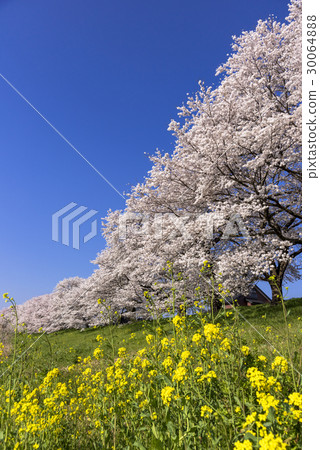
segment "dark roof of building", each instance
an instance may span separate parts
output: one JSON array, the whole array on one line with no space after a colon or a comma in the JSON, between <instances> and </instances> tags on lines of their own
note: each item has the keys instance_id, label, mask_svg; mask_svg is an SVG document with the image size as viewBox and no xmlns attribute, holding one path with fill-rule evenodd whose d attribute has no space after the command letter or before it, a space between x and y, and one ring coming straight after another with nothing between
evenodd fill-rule
<instances>
[{"instance_id":1,"label":"dark roof of building","mask_svg":"<svg viewBox=\"0 0 320 450\"><path fill-rule=\"evenodd\" d=\"M248 295L245 296L241 294L236 296L234 299L246 301L252 303L271 303L271 300L265 292L261 290L258 286L255 285L251 290Z\"/></svg>"},{"instance_id":2,"label":"dark roof of building","mask_svg":"<svg viewBox=\"0 0 320 450\"><path fill-rule=\"evenodd\" d=\"M255 285L247 297L246 296L247 301L251 302L262 303L264 299L264 301L270 303L271 301L271 300L265 292L261 290L258 286Z\"/></svg>"}]
</instances>

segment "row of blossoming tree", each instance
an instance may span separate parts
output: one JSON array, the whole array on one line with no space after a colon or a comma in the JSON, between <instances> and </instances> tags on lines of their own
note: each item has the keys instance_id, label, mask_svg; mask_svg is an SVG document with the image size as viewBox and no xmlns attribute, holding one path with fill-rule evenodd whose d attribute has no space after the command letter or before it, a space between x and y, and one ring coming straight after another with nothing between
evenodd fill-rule
<instances>
[{"instance_id":1,"label":"row of blossoming tree","mask_svg":"<svg viewBox=\"0 0 320 450\"><path fill-rule=\"evenodd\" d=\"M291 0L287 21L282 24L271 18L259 21L255 30L233 37L232 54L217 70L217 87L206 87L200 81L198 93L188 98L186 104L179 108L179 122L172 120L169 126L177 141L172 154L157 152L151 159L153 166L143 183L136 185L128 196L125 211L108 211L102 231L107 245L94 262L99 266L88 279L74 278L61 281L52 294L30 300L19 307L21 319L34 332L41 326L48 331L101 324L103 319L96 299L103 298L109 301L112 310L126 311L127 315L136 316L138 308L145 306L145 291L155 309L164 308L168 285L175 277L176 288L185 300L193 299L196 286L205 289L217 282L221 283L233 294L246 292L258 280L269 281L272 292L272 302L276 301L285 279L293 280L298 277L301 246L301 0ZM199 268L206 259L209 269L199 277ZM171 261L170 270L164 270L167 261ZM218 308L219 299L215 294L214 301Z\"/></svg>"}]
</instances>

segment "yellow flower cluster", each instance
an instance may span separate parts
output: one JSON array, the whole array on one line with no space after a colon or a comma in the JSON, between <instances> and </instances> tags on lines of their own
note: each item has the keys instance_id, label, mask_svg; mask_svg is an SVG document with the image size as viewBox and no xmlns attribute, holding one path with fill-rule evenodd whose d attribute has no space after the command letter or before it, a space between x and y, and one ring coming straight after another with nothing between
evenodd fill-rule
<instances>
[{"instance_id":1,"label":"yellow flower cluster","mask_svg":"<svg viewBox=\"0 0 320 450\"><path fill-rule=\"evenodd\" d=\"M97 335L96 340L97 342L102 343L103 341L103 337L101 335Z\"/></svg>"},{"instance_id":2,"label":"yellow flower cluster","mask_svg":"<svg viewBox=\"0 0 320 450\"><path fill-rule=\"evenodd\" d=\"M95 340L100 344L93 352L93 357L81 358L66 370L53 369L41 380L36 382L35 388L21 385L1 390L3 402L0 406L4 412L10 400L12 428L12 445L7 448L38 448L58 449L67 448L113 448L115 436L117 448L126 448L130 438L150 449L155 439L163 440L163 448L171 448L170 436L179 433L179 424L184 437L188 433L186 424L193 422L201 435L201 448L210 448L214 436L223 435L223 439L233 440L234 449L284 449L297 440L302 414L302 396L291 388L287 360L277 356L272 363L263 355L256 356L255 350L246 346L231 326L223 328L219 323L208 323L208 318L194 317L190 327L187 317L175 316L171 325L174 338L157 328L154 333L146 335L146 346L132 355L125 347L112 350L115 360L108 365L104 355L108 350L101 350L104 339L99 334ZM167 426L170 434L167 438L163 431ZM249 361L255 361L254 367L248 367ZM224 426L231 422L234 428ZM231 403L233 398L237 399L235 404ZM242 354L248 358L238 358ZM130 435L130 428L135 432Z\"/></svg>"},{"instance_id":3,"label":"yellow flower cluster","mask_svg":"<svg viewBox=\"0 0 320 450\"><path fill-rule=\"evenodd\" d=\"M214 410L206 405L205 405L201 407L201 417L208 418L209 418L213 411Z\"/></svg>"},{"instance_id":4,"label":"yellow flower cluster","mask_svg":"<svg viewBox=\"0 0 320 450\"><path fill-rule=\"evenodd\" d=\"M272 369L274 370L279 369L282 373L286 373L288 370L288 363L286 359L280 356L277 356L272 364Z\"/></svg>"},{"instance_id":5,"label":"yellow flower cluster","mask_svg":"<svg viewBox=\"0 0 320 450\"><path fill-rule=\"evenodd\" d=\"M185 318L178 315L176 315L172 320L173 323L176 328L180 330L183 326L185 322Z\"/></svg>"},{"instance_id":6,"label":"yellow flower cluster","mask_svg":"<svg viewBox=\"0 0 320 450\"><path fill-rule=\"evenodd\" d=\"M172 401L172 393L174 392L174 388L170 386L165 386L161 391L161 397L164 404L165 405L169 406L171 401Z\"/></svg>"},{"instance_id":7,"label":"yellow flower cluster","mask_svg":"<svg viewBox=\"0 0 320 450\"><path fill-rule=\"evenodd\" d=\"M258 360L264 363L268 362L267 361L267 358L263 355L259 355L258 358Z\"/></svg>"},{"instance_id":8,"label":"yellow flower cluster","mask_svg":"<svg viewBox=\"0 0 320 450\"><path fill-rule=\"evenodd\" d=\"M174 372L172 379L172 381L183 382L186 378L187 373L187 369L185 367L181 366L182 367L178 367Z\"/></svg>"},{"instance_id":9,"label":"yellow flower cluster","mask_svg":"<svg viewBox=\"0 0 320 450\"><path fill-rule=\"evenodd\" d=\"M103 356L103 351L102 349L98 347L98 348L95 349L93 353L94 358L98 360L102 358Z\"/></svg>"},{"instance_id":10,"label":"yellow flower cluster","mask_svg":"<svg viewBox=\"0 0 320 450\"><path fill-rule=\"evenodd\" d=\"M197 381L199 382L208 381L206 382L211 382L212 378L217 378L216 374L215 372L211 370L212 371L210 371L206 374L202 375Z\"/></svg>"},{"instance_id":11,"label":"yellow flower cluster","mask_svg":"<svg viewBox=\"0 0 320 450\"><path fill-rule=\"evenodd\" d=\"M278 404L279 404L279 400L274 397L273 395L260 392L257 392L257 396L258 402L262 407L265 412L268 413L270 407L272 407L276 409Z\"/></svg>"},{"instance_id":12,"label":"yellow flower cluster","mask_svg":"<svg viewBox=\"0 0 320 450\"><path fill-rule=\"evenodd\" d=\"M252 386L258 390L259 391L263 390L265 387L267 382L266 378L262 372L255 367L252 367L247 370L247 374L246 375L250 382Z\"/></svg>"},{"instance_id":13,"label":"yellow flower cluster","mask_svg":"<svg viewBox=\"0 0 320 450\"><path fill-rule=\"evenodd\" d=\"M248 356L250 351L249 347L245 346L242 346L241 348L241 352L246 356Z\"/></svg>"},{"instance_id":14,"label":"yellow flower cluster","mask_svg":"<svg viewBox=\"0 0 320 450\"><path fill-rule=\"evenodd\" d=\"M289 405L292 405L291 411L294 418L294 419L300 421L298 422L302 422L302 395L299 393L295 392L289 395ZM292 408L295 406L297 408Z\"/></svg>"},{"instance_id":15,"label":"yellow flower cluster","mask_svg":"<svg viewBox=\"0 0 320 450\"><path fill-rule=\"evenodd\" d=\"M197 343L195 344L199 344L200 340L201 342L202 336L200 333L195 333L192 338L192 342Z\"/></svg>"},{"instance_id":16,"label":"yellow flower cluster","mask_svg":"<svg viewBox=\"0 0 320 450\"><path fill-rule=\"evenodd\" d=\"M228 338L226 338L222 340L220 348L222 351L226 352L231 350L231 346L230 342Z\"/></svg>"},{"instance_id":17,"label":"yellow flower cluster","mask_svg":"<svg viewBox=\"0 0 320 450\"><path fill-rule=\"evenodd\" d=\"M209 323L204 326L204 330L203 332L205 337L208 342L212 342L212 341L221 337L220 334L220 327L214 324Z\"/></svg>"},{"instance_id":18,"label":"yellow flower cluster","mask_svg":"<svg viewBox=\"0 0 320 450\"><path fill-rule=\"evenodd\" d=\"M151 334L150 334L146 336L146 340L149 345L153 342L154 336Z\"/></svg>"},{"instance_id":19,"label":"yellow flower cluster","mask_svg":"<svg viewBox=\"0 0 320 450\"><path fill-rule=\"evenodd\" d=\"M276 380L276 378L272 376L269 376L267 379L267 385L269 389L270 389L272 386L275 392L280 392L282 388L280 382Z\"/></svg>"},{"instance_id":20,"label":"yellow flower cluster","mask_svg":"<svg viewBox=\"0 0 320 450\"><path fill-rule=\"evenodd\" d=\"M236 450L252 450L253 448L251 441L250 441L247 439L242 442L242 443L239 441L235 443L234 448Z\"/></svg>"},{"instance_id":21,"label":"yellow flower cluster","mask_svg":"<svg viewBox=\"0 0 320 450\"><path fill-rule=\"evenodd\" d=\"M292 405L296 406L301 409L302 407L302 395L299 393L295 392L289 395L289 404Z\"/></svg>"},{"instance_id":22,"label":"yellow flower cluster","mask_svg":"<svg viewBox=\"0 0 320 450\"><path fill-rule=\"evenodd\" d=\"M170 370L170 369L173 365L173 361L171 357L172 356L168 356L162 363L162 364L165 368L166 370Z\"/></svg>"},{"instance_id":23,"label":"yellow flower cluster","mask_svg":"<svg viewBox=\"0 0 320 450\"><path fill-rule=\"evenodd\" d=\"M251 414L250 414L246 417L246 421L242 424L242 428L244 428L244 429L251 425L251 424L255 422L257 416L257 412L255 411Z\"/></svg>"},{"instance_id":24,"label":"yellow flower cluster","mask_svg":"<svg viewBox=\"0 0 320 450\"><path fill-rule=\"evenodd\" d=\"M181 354L181 360L184 362L188 360L191 356L191 353L190 352L186 350L187 351L183 351Z\"/></svg>"},{"instance_id":25,"label":"yellow flower cluster","mask_svg":"<svg viewBox=\"0 0 320 450\"><path fill-rule=\"evenodd\" d=\"M275 437L273 433L269 433L264 436L259 442L260 447L260 450L284 450L288 447L287 446L279 436Z\"/></svg>"},{"instance_id":26,"label":"yellow flower cluster","mask_svg":"<svg viewBox=\"0 0 320 450\"><path fill-rule=\"evenodd\" d=\"M163 349L165 349L169 347L169 342L168 338L163 338L161 341L161 345Z\"/></svg>"},{"instance_id":27,"label":"yellow flower cluster","mask_svg":"<svg viewBox=\"0 0 320 450\"><path fill-rule=\"evenodd\" d=\"M118 356L121 358L126 356L126 348L124 347L122 347L118 349Z\"/></svg>"}]
</instances>

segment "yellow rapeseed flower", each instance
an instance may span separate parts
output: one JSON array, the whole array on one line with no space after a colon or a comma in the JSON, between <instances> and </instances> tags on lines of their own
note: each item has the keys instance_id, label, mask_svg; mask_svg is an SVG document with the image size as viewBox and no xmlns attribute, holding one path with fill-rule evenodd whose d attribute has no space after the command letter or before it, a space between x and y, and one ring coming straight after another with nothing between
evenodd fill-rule
<instances>
[{"instance_id":1,"label":"yellow rapeseed flower","mask_svg":"<svg viewBox=\"0 0 320 450\"><path fill-rule=\"evenodd\" d=\"M248 356L250 351L249 347L246 346L242 346L241 349L242 353L246 356Z\"/></svg>"},{"instance_id":2,"label":"yellow rapeseed flower","mask_svg":"<svg viewBox=\"0 0 320 450\"><path fill-rule=\"evenodd\" d=\"M174 372L174 374L172 378L173 381L182 382L186 379L186 377L187 371L185 367L181 366L182 367L178 367Z\"/></svg>"},{"instance_id":3,"label":"yellow rapeseed flower","mask_svg":"<svg viewBox=\"0 0 320 450\"><path fill-rule=\"evenodd\" d=\"M172 319L172 321L174 325L177 329L181 329L185 321L185 318L177 315Z\"/></svg>"},{"instance_id":4,"label":"yellow rapeseed flower","mask_svg":"<svg viewBox=\"0 0 320 450\"><path fill-rule=\"evenodd\" d=\"M247 374L246 375L250 382L253 387L260 391L264 389L266 385L266 379L263 373L260 371L255 367L252 367L247 370Z\"/></svg>"},{"instance_id":5,"label":"yellow rapeseed flower","mask_svg":"<svg viewBox=\"0 0 320 450\"><path fill-rule=\"evenodd\" d=\"M288 363L286 359L280 356L277 356L272 364L272 369L274 370L279 368L280 370L280 372L285 373L288 371Z\"/></svg>"},{"instance_id":6,"label":"yellow rapeseed flower","mask_svg":"<svg viewBox=\"0 0 320 450\"><path fill-rule=\"evenodd\" d=\"M302 395L299 393L295 392L289 395L289 403L290 405L294 405L300 408L302 408Z\"/></svg>"},{"instance_id":7,"label":"yellow rapeseed flower","mask_svg":"<svg viewBox=\"0 0 320 450\"><path fill-rule=\"evenodd\" d=\"M227 351L231 349L231 347L230 342L228 338L225 338L221 343L220 348L222 349L220 350Z\"/></svg>"},{"instance_id":8,"label":"yellow rapeseed flower","mask_svg":"<svg viewBox=\"0 0 320 450\"><path fill-rule=\"evenodd\" d=\"M275 437L273 433L269 433L264 436L259 442L260 446L260 450L284 450L287 448L287 444L284 443L280 436Z\"/></svg>"},{"instance_id":9,"label":"yellow rapeseed flower","mask_svg":"<svg viewBox=\"0 0 320 450\"><path fill-rule=\"evenodd\" d=\"M146 340L149 345L152 343L154 336L150 334L146 336Z\"/></svg>"},{"instance_id":10,"label":"yellow rapeseed flower","mask_svg":"<svg viewBox=\"0 0 320 450\"><path fill-rule=\"evenodd\" d=\"M169 346L169 342L168 338L163 338L161 341L161 345L163 349L167 348Z\"/></svg>"},{"instance_id":11,"label":"yellow rapeseed flower","mask_svg":"<svg viewBox=\"0 0 320 450\"><path fill-rule=\"evenodd\" d=\"M211 369L208 373L201 376L200 379L196 380L199 382L203 382L201 381L207 380L209 382L213 379L211 378L215 378L217 377L215 372L212 370Z\"/></svg>"},{"instance_id":12,"label":"yellow rapeseed flower","mask_svg":"<svg viewBox=\"0 0 320 450\"><path fill-rule=\"evenodd\" d=\"M161 396L162 400L165 405L169 406L172 399L172 394L174 390L174 388L169 386L167 386L163 388L161 392Z\"/></svg>"},{"instance_id":13,"label":"yellow rapeseed flower","mask_svg":"<svg viewBox=\"0 0 320 450\"><path fill-rule=\"evenodd\" d=\"M135 394L135 398L137 399L144 394L143 393L141 390L137 391Z\"/></svg>"},{"instance_id":14,"label":"yellow rapeseed flower","mask_svg":"<svg viewBox=\"0 0 320 450\"><path fill-rule=\"evenodd\" d=\"M272 407L276 410L279 403L279 399L278 401L273 395L260 392L257 392L257 396L258 402L266 413L268 412L270 407Z\"/></svg>"},{"instance_id":15,"label":"yellow rapeseed flower","mask_svg":"<svg viewBox=\"0 0 320 450\"><path fill-rule=\"evenodd\" d=\"M203 358L208 354L208 350L206 348L202 348L200 353Z\"/></svg>"},{"instance_id":16,"label":"yellow rapeseed flower","mask_svg":"<svg viewBox=\"0 0 320 450\"><path fill-rule=\"evenodd\" d=\"M205 325L204 326L204 334L208 342L213 342L211 341L220 337L220 331L219 326L210 323Z\"/></svg>"},{"instance_id":17,"label":"yellow rapeseed flower","mask_svg":"<svg viewBox=\"0 0 320 450\"><path fill-rule=\"evenodd\" d=\"M144 408L148 406L149 405L149 401L147 399L143 400L139 405L139 408L143 409Z\"/></svg>"},{"instance_id":18,"label":"yellow rapeseed flower","mask_svg":"<svg viewBox=\"0 0 320 450\"><path fill-rule=\"evenodd\" d=\"M171 367L172 367L173 363L173 361L171 357L170 356L166 358L162 363L163 366L167 369Z\"/></svg>"},{"instance_id":19,"label":"yellow rapeseed flower","mask_svg":"<svg viewBox=\"0 0 320 450\"><path fill-rule=\"evenodd\" d=\"M245 428L255 422L257 414L257 412L253 412L253 413L249 415L246 417L246 421L242 424L242 428Z\"/></svg>"},{"instance_id":20,"label":"yellow rapeseed flower","mask_svg":"<svg viewBox=\"0 0 320 450\"><path fill-rule=\"evenodd\" d=\"M94 358L98 360L102 358L103 356L103 352L99 347L95 349L93 353Z\"/></svg>"},{"instance_id":21,"label":"yellow rapeseed flower","mask_svg":"<svg viewBox=\"0 0 320 450\"><path fill-rule=\"evenodd\" d=\"M201 417L208 418L209 418L212 412L213 412L212 408L211 408L206 405L205 405L201 407Z\"/></svg>"},{"instance_id":22,"label":"yellow rapeseed flower","mask_svg":"<svg viewBox=\"0 0 320 450\"><path fill-rule=\"evenodd\" d=\"M200 342L202 337L200 333L195 333L192 338L192 342L195 342L197 344Z\"/></svg>"},{"instance_id":23,"label":"yellow rapeseed flower","mask_svg":"<svg viewBox=\"0 0 320 450\"><path fill-rule=\"evenodd\" d=\"M120 347L118 350L118 356L120 357L124 357L126 354L126 348L124 347Z\"/></svg>"},{"instance_id":24,"label":"yellow rapeseed flower","mask_svg":"<svg viewBox=\"0 0 320 450\"><path fill-rule=\"evenodd\" d=\"M258 360L265 363L267 360L267 358L263 355L259 355L258 358Z\"/></svg>"},{"instance_id":25,"label":"yellow rapeseed flower","mask_svg":"<svg viewBox=\"0 0 320 450\"><path fill-rule=\"evenodd\" d=\"M271 376L267 378L267 383L268 387L274 386L274 390L277 391L281 391L282 389L281 384L277 381L275 377Z\"/></svg>"},{"instance_id":26,"label":"yellow rapeseed flower","mask_svg":"<svg viewBox=\"0 0 320 450\"><path fill-rule=\"evenodd\" d=\"M289 403L291 406L295 406L299 409L295 409L293 408L291 409L291 413L293 414L294 419L299 421L302 422L302 395L299 393L295 392L289 395Z\"/></svg>"},{"instance_id":27,"label":"yellow rapeseed flower","mask_svg":"<svg viewBox=\"0 0 320 450\"><path fill-rule=\"evenodd\" d=\"M143 359L141 363L141 367L144 369L149 366L152 364L148 361L150 360L144 359Z\"/></svg>"},{"instance_id":28,"label":"yellow rapeseed flower","mask_svg":"<svg viewBox=\"0 0 320 450\"><path fill-rule=\"evenodd\" d=\"M138 354L140 356L144 356L147 352L147 350L148 349L144 348L140 350L139 349Z\"/></svg>"},{"instance_id":29,"label":"yellow rapeseed flower","mask_svg":"<svg viewBox=\"0 0 320 450\"><path fill-rule=\"evenodd\" d=\"M148 375L149 378L155 378L153 377L157 376L157 371L155 370L151 370Z\"/></svg>"},{"instance_id":30,"label":"yellow rapeseed flower","mask_svg":"<svg viewBox=\"0 0 320 450\"><path fill-rule=\"evenodd\" d=\"M252 450L253 448L251 441L247 440L242 441L244 442L242 443L239 441L236 442L234 446L234 450Z\"/></svg>"}]
</instances>

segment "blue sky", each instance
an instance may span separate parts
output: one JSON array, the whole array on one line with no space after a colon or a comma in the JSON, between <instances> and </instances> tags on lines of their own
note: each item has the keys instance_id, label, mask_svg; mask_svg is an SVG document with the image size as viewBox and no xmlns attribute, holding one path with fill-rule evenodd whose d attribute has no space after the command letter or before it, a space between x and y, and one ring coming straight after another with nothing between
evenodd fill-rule
<instances>
[{"instance_id":1,"label":"blue sky","mask_svg":"<svg viewBox=\"0 0 320 450\"><path fill-rule=\"evenodd\" d=\"M218 1L136 0L109 1L57 0L41 1L1 0L0 5L0 71L120 192L127 191L144 177L151 166L144 153L154 153L157 148L171 152L175 141L167 129L170 119L176 117L177 108L186 98L186 93L196 92L198 79L210 84L216 82L214 72L230 52L231 36L254 28L258 19L273 13L282 22L287 14L287 1L277 0ZM0 137L2 187L0 193L2 217L0 224L0 287L2 292L8 292L20 303L34 296L50 292L61 279L73 276L88 277L95 266L89 263L105 245L100 233L78 250L51 240L51 215L71 202L99 211L97 217L104 217L108 209L123 209L124 200L50 128L46 122L0 77L0 97L1 130ZM301 285L300 281L290 287L289 296L301 296ZM81 230L84 234L90 232L90 224L84 224Z\"/></svg>"}]
</instances>

